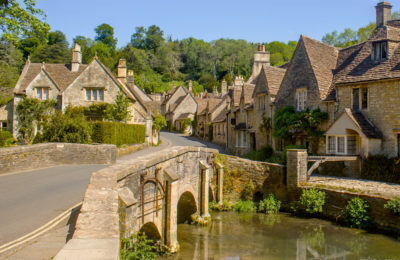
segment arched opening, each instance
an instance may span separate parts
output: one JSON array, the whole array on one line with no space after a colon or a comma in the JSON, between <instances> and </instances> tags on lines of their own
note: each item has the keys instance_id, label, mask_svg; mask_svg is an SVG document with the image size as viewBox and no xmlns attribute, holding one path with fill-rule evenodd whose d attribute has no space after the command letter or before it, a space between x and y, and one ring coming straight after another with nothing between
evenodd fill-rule
<instances>
[{"instance_id":1,"label":"arched opening","mask_svg":"<svg viewBox=\"0 0 400 260\"><path fill-rule=\"evenodd\" d=\"M263 196L264 196L263 192L259 191L256 191L253 195L253 202L258 203L262 200L263 200Z\"/></svg>"},{"instance_id":2,"label":"arched opening","mask_svg":"<svg viewBox=\"0 0 400 260\"><path fill-rule=\"evenodd\" d=\"M157 228L153 222L149 222L142 226L142 227L139 232L140 233L144 233L148 239L155 241L161 240L161 236Z\"/></svg>"},{"instance_id":3,"label":"arched opening","mask_svg":"<svg viewBox=\"0 0 400 260\"><path fill-rule=\"evenodd\" d=\"M209 202L215 201L213 190L211 186L209 186Z\"/></svg>"},{"instance_id":4,"label":"arched opening","mask_svg":"<svg viewBox=\"0 0 400 260\"><path fill-rule=\"evenodd\" d=\"M178 202L177 221L178 224L187 223L191 222L191 215L195 213L197 209L196 203L193 195L189 192L184 192L181 196Z\"/></svg>"}]
</instances>

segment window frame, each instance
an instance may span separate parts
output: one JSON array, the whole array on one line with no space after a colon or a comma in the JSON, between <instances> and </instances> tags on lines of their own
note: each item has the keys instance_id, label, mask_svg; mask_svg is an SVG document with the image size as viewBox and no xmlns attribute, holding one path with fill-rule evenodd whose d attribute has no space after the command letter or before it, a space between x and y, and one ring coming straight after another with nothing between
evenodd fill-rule
<instances>
[{"instance_id":1,"label":"window frame","mask_svg":"<svg viewBox=\"0 0 400 260\"><path fill-rule=\"evenodd\" d=\"M36 98L40 100L49 100L50 96L50 87L42 86L38 86L40 87L35 87L36 91L35 90L36 94ZM45 97L45 93L47 94L46 98L43 97ZM40 91L40 96L39 94Z\"/></svg>"},{"instance_id":2,"label":"window frame","mask_svg":"<svg viewBox=\"0 0 400 260\"><path fill-rule=\"evenodd\" d=\"M353 134L349 135L327 135L326 138L326 152L327 154L338 155L348 155L346 156L356 155L359 153L358 140L357 135ZM351 137L355 137L355 153L351 154L349 154L348 143L348 138ZM344 138L344 152L339 152L339 138ZM334 150L333 152L330 148L330 138L334 138Z\"/></svg>"},{"instance_id":3,"label":"window frame","mask_svg":"<svg viewBox=\"0 0 400 260\"><path fill-rule=\"evenodd\" d=\"M85 100L91 102L104 102L104 95L105 89L103 88L93 88L87 87L89 88L85 88ZM96 98L94 100L94 93ZM101 96L101 100L100 98Z\"/></svg>"},{"instance_id":4,"label":"window frame","mask_svg":"<svg viewBox=\"0 0 400 260\"><path fill-rule=\"evenodd\" d=\"M297 89L296 90L296 110L300 112L306 110L307 96L307 88L299 88Z\"/></svg>"},{"instance_id":5,"label":"window frame","mask_svg":"<svg viewBox=\"0 0 400 260\"><path fill-rule=\"evenodd\" d=\"M367 87L353 87L351 90L351 108L354 110L368 110L369 106L369 88ZM358 106L356 108L355 105L355 90L356 90L358 98L357 97L358 101L357 101ZM365 101L364 98L364 93L366 93L366 99Z\"/></svg>"},{"instance_id":6,"label":"window frame","mask_svg":"<svg viewBox=\"0 0 400 260\"><path fill-rule=\"evenodd\" d=\"M382 61L388 59L388 51L389 47L388 45L388 41L380 41L376 42L373 42L373 49L372 47L373 52L371 55L372 60L375 61ZM383 53L385 54L383 57Z\"/></svg>"}]
</instances>

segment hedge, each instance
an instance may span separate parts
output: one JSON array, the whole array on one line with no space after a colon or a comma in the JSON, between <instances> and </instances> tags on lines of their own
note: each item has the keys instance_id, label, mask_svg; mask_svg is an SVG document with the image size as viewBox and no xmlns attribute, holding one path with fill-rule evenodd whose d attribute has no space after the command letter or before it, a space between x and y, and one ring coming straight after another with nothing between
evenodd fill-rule
<instances>
[{"instance_id":1,"label":"hedge","mask_svg":"<svg viewBox=\"0 0 400 260\"><path fill-rule=\"evenodd\" d=\"M138 125L121 123L111 122L93 122L92 125L93 132L92 137L92 142L99 143L110 144L114 144L118 146L125 144L135 144L144 143L145 139L145 125Z\"/></svg>"},{"instance_id":2,"label":"hedge","mask_svg":"<svg viewBox=\"0 0 400 260\"><path fill-rule=\"evenodd\" d=\"M400 183L400 158L389 158L383 155L376 155L374 156L370 156L362 162L361 178L370 180L396 183Z\"/></svg>"}]
</instances>

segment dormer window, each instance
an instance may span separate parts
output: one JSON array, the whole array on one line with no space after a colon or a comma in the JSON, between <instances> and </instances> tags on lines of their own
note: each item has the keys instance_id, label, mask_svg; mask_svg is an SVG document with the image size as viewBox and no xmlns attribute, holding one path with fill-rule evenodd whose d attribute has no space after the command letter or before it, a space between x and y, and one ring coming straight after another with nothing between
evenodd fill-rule
<instances>
[{"instance_id":1,"label":"dormer window","mask_svg":"<svg viewBox=\"0 0 400 260\"><path fill-rule=\"evenodd\" d=\"M388 45L387 41L382 41L380 42L374 42L373 44L373 48L372 59L375 61L379 61L384 60L388 58Z\"/></svg>"}]
</instances>

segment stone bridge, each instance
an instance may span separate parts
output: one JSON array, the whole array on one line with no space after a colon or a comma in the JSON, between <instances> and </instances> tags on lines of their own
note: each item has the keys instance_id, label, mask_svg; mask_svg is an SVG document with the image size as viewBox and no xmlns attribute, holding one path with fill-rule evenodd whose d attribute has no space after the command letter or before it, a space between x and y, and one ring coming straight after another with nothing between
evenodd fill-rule
<instances>
[{"instance_id":1,"label":"stone bridge","mask_svg":"<svg viewBox=\"0 0 400 260\"><path fill-rule=\"evenodd\" d=\"M131 162L132 166L127 172L118 175L118 192L120 200L121 231L125 236L142 230L152 239L162 240L173 252L179 248L177 237L177 224L191 221L191 215L197 213L198 217L205 220L209 218L208 203L215 199L222 202L222 167L213 163L214 154L216 150L201 148L187 147L152 155L146 158L141 158Z\"/></svg>"}]
</instances>

